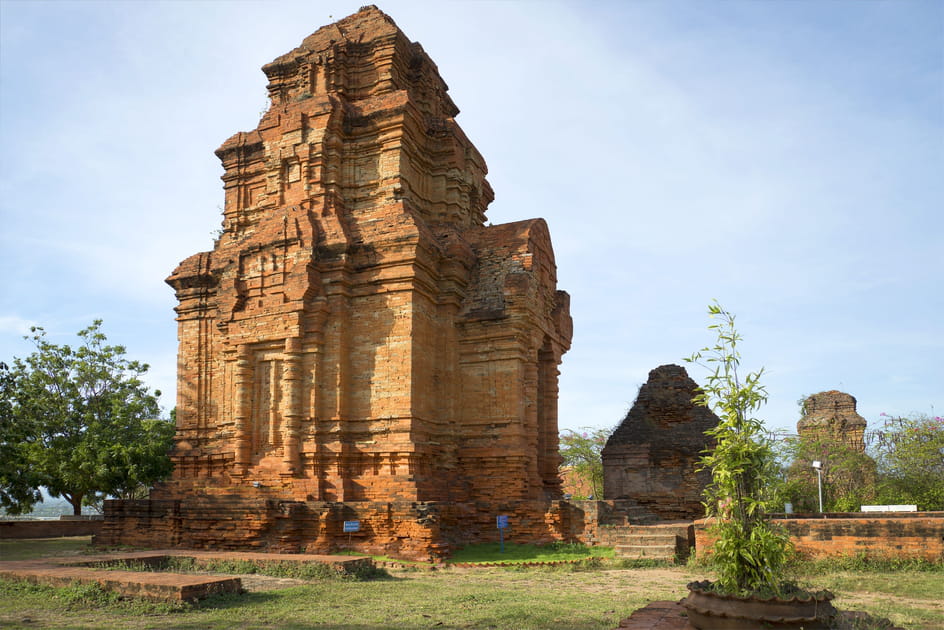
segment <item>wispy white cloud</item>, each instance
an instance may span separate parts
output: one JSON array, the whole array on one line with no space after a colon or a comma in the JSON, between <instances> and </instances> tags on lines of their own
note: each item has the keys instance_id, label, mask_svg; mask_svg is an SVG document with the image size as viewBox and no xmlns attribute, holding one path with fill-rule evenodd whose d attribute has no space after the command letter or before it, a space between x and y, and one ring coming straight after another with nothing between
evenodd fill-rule
<instances>
[{"instance_id":1,"label":"wispy white cloud","mask_svg":"<svg viewBox=\"0 0 944 630\"><path fill-rule=\"evenodd\" d=\"M0 333L12 333L20 335L26 335L30 333L31 327L40 325L33 321L14 315L8 315L4 316L0 315Z\"/></svg>"}]
</instances>

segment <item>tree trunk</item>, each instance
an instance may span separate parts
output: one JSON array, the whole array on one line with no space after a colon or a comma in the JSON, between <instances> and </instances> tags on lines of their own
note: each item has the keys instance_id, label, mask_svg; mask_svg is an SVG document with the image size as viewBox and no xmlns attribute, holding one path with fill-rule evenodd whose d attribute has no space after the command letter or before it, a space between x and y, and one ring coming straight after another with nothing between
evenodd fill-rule
<instances>
[{"instance_id":1,"label":"tree trunk","mask_svg":"<svg viewBox=\"0 0 944 630\"><path fill-rule=\"evenodd\" d=\"M82 500L84 495L69 495L64 493L63 495L66 500L72 505L73 511L74 516L81 516Z\"/></svg>"}]
</instances>

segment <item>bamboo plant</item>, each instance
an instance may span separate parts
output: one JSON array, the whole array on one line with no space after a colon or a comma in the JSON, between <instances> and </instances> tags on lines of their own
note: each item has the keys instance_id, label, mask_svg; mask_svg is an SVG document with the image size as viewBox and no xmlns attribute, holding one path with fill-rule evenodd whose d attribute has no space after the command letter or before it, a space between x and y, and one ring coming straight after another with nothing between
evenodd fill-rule
<instances>
[{"instance_id":1,"label":"bamboo plant","mask_svg":"<svg viewBox=\"0 0 944 630\"><path fill-rule=\"evenodd\" d=\"M709 315L717 321L708 327L718 335L715 344L693 354L686 361L706 367L710 373L694 401L713 410L720 420L717 426L706 433L715 444L703 453L700 466L711 471L711 480L704 493L707 516L716 518L712 531L716 539L706 560L719 576L713 587L720 593L739 595L755 593L780 594L785 587L784 570L793 549L789 537L766 518L770 500L768 490L774 486L776 471L774 452L764 424L753 415L767 401L767 391L760 381L764 368L741 377L739 370L741 359L738 346L742 339L735 327L735 317L716 302L709 306Z\"/></svg>"}]
</instances>

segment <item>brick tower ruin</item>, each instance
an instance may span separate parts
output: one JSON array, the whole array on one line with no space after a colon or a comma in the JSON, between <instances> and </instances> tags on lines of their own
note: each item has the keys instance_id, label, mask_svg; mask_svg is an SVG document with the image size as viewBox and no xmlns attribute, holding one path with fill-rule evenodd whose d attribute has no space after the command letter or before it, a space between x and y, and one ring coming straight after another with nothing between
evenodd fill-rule
<instances>
[{"instance_id":1,"label":"brick tower ruin","mask_svg":"<svg viewBox=\"0 0 944 630\"><path fill-rule=\"evenodd\" d=\"M857 399L850 394L834 390L830 390L811 395L802 402L802 416L797 424L797 431L800 436L809 439L813 439L842 442L855 451L861 453L865 451L864 435L867 424L866 420L857 413Z\"/></svg>"},{"instance_id":2,"label":"brick tower ruin","mask_svg":"<svg viewBox=\"0 0 944 630\"><path fill-rule=\"evenodd\" d=\"M699 471L701 453L712 444L705 431L717 426L719 419L709 408L693 403L698 386L683 367L670 364L650 370L646 383L641 386L633 406L608 440L602 452L604 499L631 499L661 519L669 520L701 518L704 514L702 494L711 477L708 471Z\"/></svg>"},{"instance_id":3,"label":"brick tower ruin","mask_svg":"<svg viewBox=\"0 0 944 630\"><path fill-rule=\"evenodd\" d=\"M311 35L297 48L264 66L271 104L254 131L234 135L216 151L225 170L222 232L211 251L195 254L181 263L167 280L179 299L177 430L173 478L153 491L149 502L109 502L101 542L231 548L261 547L291 551L325 550L342 537L341 521L361 520L353 546L416 557L493 527L497 509L517 516L520 535L556 538L542 515L560 494L557 416L558 367L572 337L568 295L556 289L556 267L547 226L541 218L486 227L485 212L493 197L484 160L453 119L458 113L431 58L376 7L366 8Z\"/></svg>"}]
</instances>

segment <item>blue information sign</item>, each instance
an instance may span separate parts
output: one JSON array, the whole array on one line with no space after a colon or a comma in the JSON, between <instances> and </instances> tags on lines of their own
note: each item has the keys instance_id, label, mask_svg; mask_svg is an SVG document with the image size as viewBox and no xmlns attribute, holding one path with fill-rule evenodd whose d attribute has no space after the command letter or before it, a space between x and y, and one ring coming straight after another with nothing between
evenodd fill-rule
<instances>
[{"instance_id":1,"label":"blue information sign","mask_svg":"<svg viewBox=\"0 0 944 630\"><path fill-rule=\"evenodd\" d=\"M499 529L500 537L500 553L504 553L504 542L503 533L505 528L508 528L509 524L509 517L506 515L497 515L497 528Z\"/></svg>"},{"instance_id":2,"label":"blue information sign","mask_svg":"<svg viewBox=\"0 0 944 630\"><path fill-rule=\"evenodd\" d=\"M343 526L343 530L345 533L358 532L360 529L360 520L354 520L352 521L344 521Z\"/></svg>"}]
</instances>

